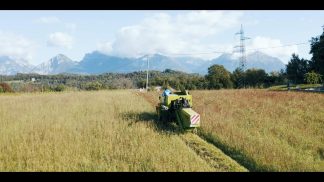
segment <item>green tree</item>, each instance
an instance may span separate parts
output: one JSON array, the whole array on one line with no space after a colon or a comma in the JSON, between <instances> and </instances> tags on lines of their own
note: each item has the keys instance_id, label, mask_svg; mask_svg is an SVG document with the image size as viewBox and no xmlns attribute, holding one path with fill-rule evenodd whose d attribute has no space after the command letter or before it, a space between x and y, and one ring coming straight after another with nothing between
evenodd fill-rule
<instances>
[{"instance_id":1,"label":"green tree","mask_svg":"<svg viewBox=\"0 0 324 182\"><path fill-rule=\"evenodd\" d=\"M311 84L317 84L322 82L322 79L320 74L316 73L313 71L311 72L309 72L305 74L305 79L306 83Z\"/></svg>"},{"instance_id":2,"label":"green tree","mask_svg":"<svg viewBox=\"0 0 324 182\"><path fill-rule=\"evenodd\" d=\"M272 84L276 85L285 84L286 78L287 80L286 76L287 77L285 72L282 68L279 72L270 72L269 77L273 77L272 78L274 82Z\"/></svg>"},{"instance_id":3,"label":"green tree","mask_svg":"<svg viewBox=\"0 0 324 182\"><path fill-rule=\"evenodd\" d=\"M305 82L304 81L304 77L306 73L307 73L309 69L309 65L307 60L303 59L300 59L298 55L294 54L293 54L291 59L286 66L286 71L288 79L295 83L296 84Z\"/></svg>"},{"instance_id":4,"label":"green tree","mask_svg":"<svg viewBox=\"0 0 324 182\"><path fill-rule=\"evenodd\" d=\"M242 83L245 79L245 72L243 72L240 68L236 68L233 72L233 74L231 74L231 79L235 88L242 88L244 85Z\"/></svg>"},{"instance_id":5,"label":"green tree","mask_svg":"<svg viewBox=\"0 0 324 182\"><path fill-rule=\"evenodd\" d=\"M324 31L321 36L316 37L312 37L311 42L310 40L311 44L310 54L312 54L312 57L310 63L310 69L322 75L324 75Z\"/></svg>"},{"instance_id":6,"label":"green tree","mask_svg":"<svg viewBox=\"0 0 324 182\"><path fill-rule=\"evenodd\" d=\"M209 85L209 89L215 89L228 88L232 88L233 84L231 80L231 73L224 68L224 66L215 64L215 65L210 66L208 69L208 73L206 76L207 81L208 79Z\"/></svg>"},{"instance_id":7,"label":"green tree","mask_svg":"<svg viewBox=\"0 0 324 182\"><path fill-rule=\"evenodd\" d=\"M246 70L245 76L246 78L246 85L250 87L262 87L267 78L267 73L262 69L255 69L254 68Z\"/></svg>"}]
</instances>

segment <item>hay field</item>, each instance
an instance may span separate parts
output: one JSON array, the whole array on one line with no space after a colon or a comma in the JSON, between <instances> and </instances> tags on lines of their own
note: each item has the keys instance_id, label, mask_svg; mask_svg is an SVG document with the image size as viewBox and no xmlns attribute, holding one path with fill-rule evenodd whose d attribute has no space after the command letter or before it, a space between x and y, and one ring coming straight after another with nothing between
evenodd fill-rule
<instances>
[{"instance_id":1,"label":"hay field","mask_svg":"<svg viewBox=\"0 0 324 182\"><path fill-rule=\"evenodd\" d=\"M287 92L275 92L264 90L258 90L249 89L245 90L230 90L208 91L192 91L194 105L194 109L201 114L202 126L201 135L206 139L213 143L229 155L251 170L256 171L324 171L324 94Z\"/></svg>"},{"instance_id":2,"label":"hay field","mask_svg":"<svg viewBox=\"0 0 324 182\"><path fill-rule=\"evenodd\" d=\"M215 170L202 159L182 141L178 136L159 131L153 123L155 109L141 97L137 97L126 90L118 91L77 92L20 94L0 95L0 171L211 171Z\"/></svg>"}]
</instances>

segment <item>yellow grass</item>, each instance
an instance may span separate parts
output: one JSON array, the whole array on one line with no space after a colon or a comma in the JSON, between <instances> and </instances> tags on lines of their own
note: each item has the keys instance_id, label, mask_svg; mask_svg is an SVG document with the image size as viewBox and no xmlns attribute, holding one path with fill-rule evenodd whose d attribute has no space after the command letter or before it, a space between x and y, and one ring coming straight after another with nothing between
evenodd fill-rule
<instances>
[{"instance_id":1,"label":"yellow grass","mask_svg":"<svg viewBox=\"0 0 324 182\"><path fill-rule=\"evenodd\" d=\"M0 171L210 171L215 170L184 143L179 136L159 132L153 123L154 108L141 97L136 97L128 91L99 91L97 92L75 92L36 94L0 95Z\"/></svg>"},{"instance_id":2,"label":"yellow grass","mask_svg":"<svg viewBox=\"0 0 324 182\"><path fill-rule=\"evenodd\" d=\"M117 91L79 92L24 94L0 94L0 171L216 171L220 171L232 168L238 171L244 171L229 158L223 156L222 152L203 142L193 135L179 135L163 131L154 124L155 111L153 105L158 102L157 94L146 94L143 98L129 91ZM324 94L285 92L274 92L263 90L220 90L218 91L192 91L194 108L201 116L202 125L200 135L220 148L224 152L251 170L262 171L324 171ZM209 147L213 154L205 152Z\"/></svg>"},{"instance_id":3,"label":"yellow grass","mask_svg":"<svg viewBox=\"0 0 324 182\"><path fill-rule=\"evenodd\" d=\"M203 135L246 166L253 170L280 171L324 171L324 94L285 92L274 92L263 90L220 90L218 91L192 91L193 97L194 109L201 114L202 128Z\"/></svg>"}]
</instances>

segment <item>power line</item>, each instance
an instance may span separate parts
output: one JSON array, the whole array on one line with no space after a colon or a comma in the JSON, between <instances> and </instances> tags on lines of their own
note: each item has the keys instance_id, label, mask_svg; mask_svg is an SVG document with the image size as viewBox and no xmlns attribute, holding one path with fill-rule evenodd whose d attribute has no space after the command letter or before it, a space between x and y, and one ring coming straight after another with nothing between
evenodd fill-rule
<instances>
[{"instance_id":1,"label":"power line","mask_svg":"<svg viewBox=\"0 0 324 182\"><path fill-rule=\"evenodd\" d=\"M212 51L208 52L192 53L162 53L160 54L167 55L175 55L173 56L180 55L195 55L212 54L216 54L214 53L223 54L232 54L232 52L226 51ZM288 44L280 46L267 47L263 47L251 49L246 49L246 51L258 50L263 49L270 49L283 47L287 47L291 46L298 45L308 44L308 42L306 42L302 43ZM239 47L241 46L237 46L235 47Z\"/></svg>"},{"instance_id":2,"label":"power line","mask_svg":"<svg viewBox=\"0 0 324 182\"><path fill-rule=\"evenodd\" d=\"M306 42L302 43L290 44L279 46L269 47L257 48L251 49L247 49L247 51L256 50L265 49L278 48L283 47L287 47L296 45L300 45L309 44Z\"/></svg>"},{"instance_id":3,"label":"power line","mask_svg":"<svg viewBox=\"0 0 324 182\"><path fill-rule=\"evenodd\" d=\"M167 53L164 55L197 55L206 54L210 54L221 53L219 54L226 53L230 53L232 52L218 51L212 51L210 52L193 53Z\"/></svg>"}]
</instances>

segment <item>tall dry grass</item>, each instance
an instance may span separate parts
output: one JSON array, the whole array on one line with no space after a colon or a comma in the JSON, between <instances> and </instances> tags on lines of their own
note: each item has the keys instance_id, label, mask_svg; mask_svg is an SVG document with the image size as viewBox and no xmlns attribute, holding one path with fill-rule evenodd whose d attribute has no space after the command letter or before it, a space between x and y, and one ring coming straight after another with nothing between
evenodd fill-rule
<instances>
[{"instance_id":1,"label":"tall dry grass","mask_svg":"<svg viewBox=\"0 0 324 182\"><path fill-rule=\"evenodd\" d=\"M158 131L153 123L154 108L141 97L136 97L128 91L100 91L96 92L81 92L33 94L0 95L0 171L209 171L213 170L206 162L196 155L194 151L188 149L185 143L178 136L165 134Z\"/></svg>"},{"instance_id":2,"label":"tall dry grass","mask_svg":"<svg viewBox=\"0 0 324 182\"><path fill-rule=\"evenodd\" d=\"M194 108L201 115L202 127L202 131L206 137L242 163L246 166L253 170L278 171L324 171L324 94L285 92L274 92L263 90L230 90L208 91L192 91L193 96Z\"/></svg>"}]
</instances>

